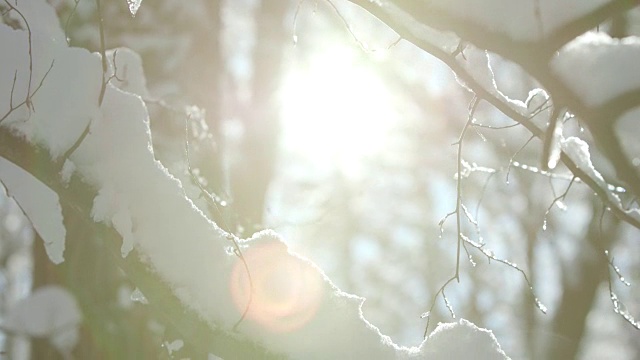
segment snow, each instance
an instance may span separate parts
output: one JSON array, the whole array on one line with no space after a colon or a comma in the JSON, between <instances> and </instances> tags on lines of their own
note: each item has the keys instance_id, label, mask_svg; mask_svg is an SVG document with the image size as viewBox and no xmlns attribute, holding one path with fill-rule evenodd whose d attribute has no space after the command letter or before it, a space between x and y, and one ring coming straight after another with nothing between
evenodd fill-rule
<instances>
[{"instance_id":1,"label":"snow","mask_svg":"<svg viewBox=\"0 0 640 360\"><path fill-rule=\"evenodd\" d=\"M429 347L424 354L427 358L432 360L443 359L502 359L508 358L501 348L492 332L488 330L479 328L467 320L462 319L457 323L443 323L439 324L429 337L426 343Z\"/></svg>"},{"instance_id":2,"label":"snow","mask_svg":"<svg viewBox=\"0 0 640 360\"><path fill-rule=\"evenodd\" d=\"M490 93L502 96L497 89L493 71L492 71L487 51L471 46L466 48L464 52L465 58L461 61L458 62L460 66L464 68L480 86L490 92ZM456 75L456 81L462 86L471 92L471 90L464 81Z\"/></svg>"},{"instance_id":3,"label":"snow","mask_svg":"<svg viewBox=\"0 0 640 360\"><path fill-rule=\"evenodd\" d=\"M569 22L575 20L608 3L611 0L566 0L562 1L552 0L487 0L483 1L467 0L431 0L425 1L425 11L429 11L429 7L435 7L463 23L472 23L486 29L491 32L498 33L518 41L535 41L547 37Z\"/></svg>"},{"instance_id":4,"label":"snow","mask_svg":"<svg viewBox=\"0 0 640 360\"><path fill-rule=\"evenodd\" d=\"M146 85L146 79L144 76L142 61L140 55L130 49L121 47L115 49L107 50L106 55L108 62L108 72L111 79L110 83L124 91L136 94L145 99L150 98Z\"/></svg>"},{"instance_id":5,"label":"snow","mask_svg":"<svg viewBox=\"0 0 640 360\"><path fill-rule=\"evenodd\" d=\"M28 37L26 32L14 30L4 24L0 24L0 42L6 48L14 51L0 51L0 61L3 65L3 70L0 74L0 83L4 85L0 91L0 116L10 112L12 98L14 107L29 96L32 107L22 106L8 116L2 123L10 123L30 140L38 143L47 140L53 158L60 156L73 145L96 110L101 80L101 67L99 57L83 49L66 47L66 41L58 41L59 36L52 23L48 26L43 22L32 21L32 34L33 70L29 87L29 72ZM51 68L41 88L33 94L50 67ZM39 15L32 2L28 2L29 11ZM63 92L56 84L64 83ZM15 88L12 89L14 74L16 77ZM44 8L43 15L51 12ZM57 116L52 122L52 114ZM43 32L35 32L41 28Z\"/></svg>"},{"instance_id":6,"label":"snow","mask_svg":"<svg viewBox=\"0 0 640 360\"><path fill-rule=\"evenodd\" d=\"M588 32L567 44L551 62L551 68L559 77L587 106L596 107L605 103L629 91L640 89L640 74L637 70L637 65L640 60L640 38L632 37L621 39L615 39L604 33L596 32Z\"/></svg>"},{"instance_id":7,"label":"snow","mask_svg":"<svg viewBox=\"0 0 640 360\"><path fill-rule=\"evenodd\" d=\"M569 156L574 163L592 179L596 181L601 189L610 189L610 185L606 182L598 170L594 166L591 160L588 144L583 140L577 137L570 137L560 139L560 146L563 152ZM619 209L637 219L640 219L640 212L637 208L627 209L625 208L617 194L611 191L607 191L607 196L611 204L613 204Z\"/></svg>"},{"instance_id":8,"label":"snow","mask_svg":"<svg viewBox=\"0 0 640 360\"><path fill-rule=\"evenodd\" d=\"M12 163L0 157L0 180L7 189L7 194L15 199L30 221L35 229L42 238L44 242L46 252L51 261L57 264L64 262L64 255L66 230L62 223L62 213L57 194L36 179L30 174L26 172Z\"/></svg>"},{"instance_id":9,"label":"snow","mask_svg":"<svg viewBox=\"0 0 640 360\"><path fill-rule=\"evenodd\" d=\"M130 299L131 301L140 303L144 305L148 304L148 300L147 299L141 291L137 288L133 290L130 295Z\"/></svg>"},{"instance_id":10,"label":"snow","mask_svg":"<svg viewBox=\"0 0 640 360\"><path fill-rule=\"evenodd\" d=\"M66 160L65 161L62 169L60 172L60 177L63 183L67 185L68 185L74 172L75 172L75 166L72 161Z\"/></svg>"},{"instance_id":11,"label":"snow","mask_svg":"<svg viewBox=\"0 0 640 360\"><path fill-rule=\"evenodd\" d=\"M9 310L9 314L2 327L16 334L37 337L48 338L51 344L63 354L69 355L79 340L79 325L82 320L81 313L77 303L73 296L66 289L53 285L49 285L38 288L28 297L22 300Z\"/></svg>"},{"instance_id":12,"label":"snow","mask_svg":"<svg viewBox=\"0 0 640 360\"><path fill-rule=\"evenodd\" d=\"M132 249L172 290L185 306L193 310L212 326L230 331L237 324L237 331L263 344L272 351L283 353L295 359L332 358L363 358L374 359L450 357L454 354L463 358L493 359L506 357L491 334L465 321L439 327L428 340L413 348L399 347L362 317L363 298L341 292L315 264L293 253L275 232L263 231L246 240L238 240L251 276L246 271L243 260L227 249L232 246L229 235L208 219L186 195L183 186L154 156L150 135L148 112L140 95L147 95L138 56L129 50L119 49L116 58L119 78L107 85L101 107L97 103L101 80L100 57L81 49L71 48L42 30L34 35L34 80L39 81L54 58L56 62L29 109L24 105L13 111L1 125L21 134L30 142L48 149L55 159L70 148L89 123L90 130L77 149L69 156L64 175L77 174L89 185L98 189L90 216L96 221L111 225L123 237L122 256L131 256ZM10 95L14 72L17 68L16 97L25 96L29 71L25 32L0 25L0 48L11 50L2 52L0 75L1 114L10 111L12 105L5 101ZM37 15L52 13L45 1L19 2L19 10L29 6L28 21L59 35L57 20ZM34 210L31 217L45 216L59 226L62 218L51 218L52 204ZM59 234L59 230L44 229L44 236ZM11 193L16 193L16 185L12 183L7 187ZM248 304L249 308L243 321L238 323ZM14 174L13 169L1 173Z\"/></svg>"},{"instance_id":13,"label":"snow","mask_svg":"<svg viewBox=\"0 0 640 360\"><path fill-rule=\"evenodd\" d=\"M168 351L170 356L175 352L179 351L184 345L184 341L180 339L177 339L170 343L167 341L164 342L164 345L167 350Z\"/></svg>"},{"instance_id":14,"label":"snow","mask_svg":"<svg viewBox=\"0 0 640 360\"><path fill-rule=\"evenodd\" d=\"M583 140L577 137L567 137L569 138L559 140L563 152L565 152L579 168L585 172L589 177L597 181L603 188L607 188L606 184L602 176L594 167L591 160L588 144Z\"/></svg>"},{"instance_id":15,"label":"snow","mask_svg":"<svg viewBox=\"0 0 640 360\"><path fill-rule=\"evenodd\" d=\"M415 19L412 15L403 10L391 1L370 1L378 6L398 23L403 25L411 35L423 40L447 52L452 53L457 47L459 43L459 39L454 33L443 33L432 28Z\"/></svg>"},{"instance_id":16,"label":"snow","mask_svg":"<svg viewBox=\"0 0 640 360\"><path fill-rule=\"evenodd\" d=\"M141 4L142 0L127 0L127 1L131 15L134 16L135 16Z\"/></svg>"}]
</instances>

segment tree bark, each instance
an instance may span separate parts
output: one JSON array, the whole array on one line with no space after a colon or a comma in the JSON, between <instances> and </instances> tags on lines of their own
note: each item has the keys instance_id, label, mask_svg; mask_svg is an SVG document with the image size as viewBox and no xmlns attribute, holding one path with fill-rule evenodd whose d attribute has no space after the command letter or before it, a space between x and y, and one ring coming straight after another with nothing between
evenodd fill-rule
<instances>
[{"instance_id":1,"label":"tree bark","mask_svg":"<svg viewBox=\"0 0 640 360\"><path fill-rule=\"evenodd\" d=\"M262 0L257 13L256 43L253 57L254 71L251 102L244 116L244 136L240 150L242 159L232 170L232 191L235 208L240 218L240 223L245 229L245 234L249 234L261 227L265 205L265 197L273 174L278 145L280 111L277 99L277 90L279 86L282 67L282 58L287 36L284 27L284 19L291 2L283 0L279 1Z\"/></svg>"},{"instance_id":2,"label":"tree bark","mask_svg":"<svg viewBox=\"0 0 640 360\"><path fill-rule=\"evenodd\" d=\"M575 259L564 274L562 288L563 292L552 323L550 339L547 343L546 352L542 358L551 360L576 359L585 331L587 317L593 306L599 286L606 278L608 265L604 260L603 249L607 249L612 242L604 238L604 234L611 234L616 232L616 226L610 226L600 230L597 214L599 207L594 204L591 224L579 252ZM613 239L614 235L605 237Z\"/></svg>"}]
</instances>

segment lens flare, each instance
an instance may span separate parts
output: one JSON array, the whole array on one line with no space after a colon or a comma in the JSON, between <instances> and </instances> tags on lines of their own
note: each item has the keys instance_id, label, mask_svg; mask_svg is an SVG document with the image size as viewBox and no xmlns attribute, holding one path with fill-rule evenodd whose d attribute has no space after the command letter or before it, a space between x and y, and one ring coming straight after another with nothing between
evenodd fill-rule
<instances>
[{"instance_id":1,"label":"lens flare","mask_svg":"<svg viewBox=\"0 0 640 360\"><path fill-rule=\"evenodd\" d=\"M277 332L290 332L302 327L313 319L321 302L321 292L323 280L318 270L308 262L288 253L285 246L277 241L253 246L243 253L250 270L253 289L250 305L245 319L256 322L270 331ZM230 282L231 293L236 307L240 313L244 312L250 297L251 286L247 272L241 259L237 259L232 272Z\"/></svg>"}]
</instances>

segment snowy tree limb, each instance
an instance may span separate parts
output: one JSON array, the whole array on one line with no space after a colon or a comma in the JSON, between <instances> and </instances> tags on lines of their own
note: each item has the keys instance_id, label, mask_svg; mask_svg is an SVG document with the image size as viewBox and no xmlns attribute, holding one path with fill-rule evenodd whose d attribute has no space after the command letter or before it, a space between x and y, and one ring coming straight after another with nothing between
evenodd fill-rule
<instances>
[{"instance_id":1,"label":"snowy tree limb","mask_svg":"<svg viewBox=\"0 0 640 360\"><path fill-rule=\"evenodd\" d=\"M620 147L619 141L613 132L614 120L625 111L637 104L637 89L613 97L601 105L594 107L587 104L551 71L550 61L560 47L586 31L595 27L615 14L624 12L638 5L636 1L618 0L611 1L561 25L547 36L533 41L516 40L505 33L497 32L467 19L463 13L448 13L431 5L428 1L391 0L387 1L348 0L364 9L382 21L403 38L441 61L453 71L456 75L475 95L491 104L498 110L523 126L537 138L545 139L545 130L540 128L528 117L515 110L507 101L486 87L456 59L457 51L448 52L448 48L440 45L443 39L433 38L435 34L418 29L437 29L443 31L451 31L460 37L460 42L467 42L479 48L488 50L518 64L545 88L554 100L554 107L565 106L585 121L599 146L614 166L618 175L636 196L640 196L640 177ZM609 190L592 178L563 151L559 159L573 174L589 186L607 206L611 207L620 219L640 229L640 220L609 198Z\"/></svg>"},{"instance_id":2,"label":"snowy tree limb","mask_svg":"<svg viewBox=\"0 0 640 360\"><path fill-rule=\"evenodd\" d=\"M78 177L74 177L67 186L62 183L59 176L59 171L62 167L61 161L52 161L47 151L31 144L18 136L13 134L6 128L0 127L0 155L31 174L58 194L66 217L73 217L86 228L87 232L95 235L108 250L107 256L124 271L134 284L139 287L149 300L149 304L158 316L174 326L184 337L185 341L204 353L211 353L226 359L241 358L277 359L285 357L273 353L244 336L219 329L214 329L205 322L193 311L185 307L166 284L142 262L137 254L123 258L120 252L121 237L113 228L94 221L91 216L92 199L96 196L95 191L81 181Z\"/></svg>"}]
</instances>

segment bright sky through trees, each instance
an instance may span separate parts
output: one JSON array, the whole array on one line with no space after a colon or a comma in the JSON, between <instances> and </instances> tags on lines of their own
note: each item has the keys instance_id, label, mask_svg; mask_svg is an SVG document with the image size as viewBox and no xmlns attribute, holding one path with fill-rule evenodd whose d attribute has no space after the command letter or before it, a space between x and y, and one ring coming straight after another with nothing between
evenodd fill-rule
<instances>
[{"instance_id":1,"label":"bright sky through trees","mask_svg":"<svg viewBox=\"0 0 640 360\"><path fill-rule=\"evenodd\" d=\"M324 167L334 164L347 175L357 176L359 166L364 158L374 155L384 150L389 132L397 122L398 112L393 103L394 98L378 75L371 69L359 62L355 48L337 45L333 47L323 49L306 64L296 66L285 77L281 93L283 118L283 142L286 150L299 153L314 163Z\"/></svg>"}]
</instances>

